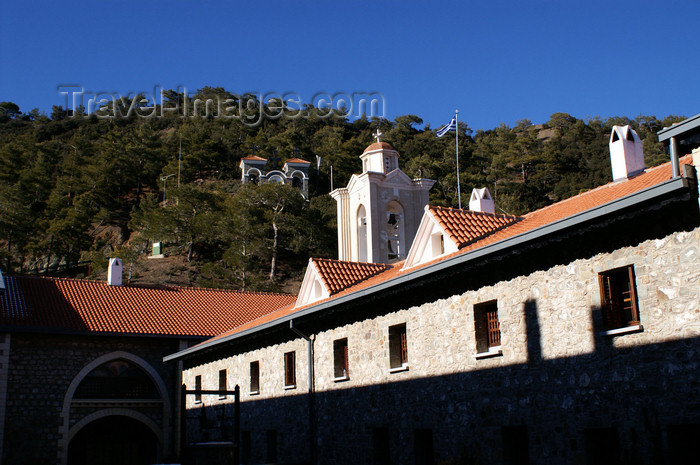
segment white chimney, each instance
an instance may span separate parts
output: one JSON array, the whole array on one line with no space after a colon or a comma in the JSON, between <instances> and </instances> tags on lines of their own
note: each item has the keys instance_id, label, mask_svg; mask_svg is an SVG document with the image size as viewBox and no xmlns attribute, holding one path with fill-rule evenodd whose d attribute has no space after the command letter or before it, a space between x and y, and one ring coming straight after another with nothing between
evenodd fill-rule
<instances>
[{"instance_id":1,"label":"white chimney","mask_svg":"<svg viewBox=\"0 0 700 465\"><path fill-rule=\"evenodd\" d=\"M111 258L109 262L108 271L108 275L107 279L108 285L115 286L122 286L122 263L121 259L117 258Z\"/></svg>"},{"instance_id":2,"label":"white chimney","mask_svg":"<svg viewBox=\"0 0 700 465\"><path fill-rule=\"evenodd\" d=\"M618 181L626 179L643 171L645 166L642 142L637 133L628 125L624 126L613 126L609 144L612 169L613 181Z\"/></svg>"},{"instance_id":3,"label":"white chimney","mask_svg":"<svg viewBox=\"0 0 700 465\"><path fill-rule=\"evenodd\" d=\"M495 214L495 206L494 201L487 187L485 187L480 189L474 188L471 195L469 205L469 209L473 211L489 213Z\"/></svg>"},{"instance_id":4,"label":"white chimney","mask_svg":"<svg viewBox=\"0 0 700 465\"><path fill-rule=\"evenodd\" d=\"M5 292L6 288L4 278L2 274L2 272L0 269L0 294L2 294Z\"/></svg>"}]
</instances>

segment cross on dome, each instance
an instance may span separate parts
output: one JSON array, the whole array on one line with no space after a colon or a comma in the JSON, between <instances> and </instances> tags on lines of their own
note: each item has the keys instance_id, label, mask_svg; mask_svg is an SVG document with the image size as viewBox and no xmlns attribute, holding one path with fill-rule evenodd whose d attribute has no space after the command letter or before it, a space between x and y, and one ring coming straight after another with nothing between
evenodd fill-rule
<instances>
[{"instance_id":1,"label":"cross on dome","mask_svg":"<svg viewBox=\"0 0 700 465\"><path fill-rule=\"evenodd\" d=\"M381 142L381 138L383 135L383 133L378 129L377 128L375 135L374 133L374 137L377 139L377 143L379 143Z\"/></svg>"}]
</instances>

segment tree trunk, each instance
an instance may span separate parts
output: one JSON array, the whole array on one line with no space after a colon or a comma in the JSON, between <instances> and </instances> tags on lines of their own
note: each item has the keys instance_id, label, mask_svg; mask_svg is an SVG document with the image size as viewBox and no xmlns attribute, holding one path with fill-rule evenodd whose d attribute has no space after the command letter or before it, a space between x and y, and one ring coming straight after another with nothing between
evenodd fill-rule
<instances>
[{"instance_id":1,"label":"tree trunk","mask_svg":"<svg viewBox=\"0 0 700 465\"><path fill-rule=\"evenodd\" d=\"M270 273L269 280L272 281L276 278L276 267L278 247L279 233L278 228L274 219L272 223L273 231L273 237L272 256Z\"/></svg>"}]
</instances>

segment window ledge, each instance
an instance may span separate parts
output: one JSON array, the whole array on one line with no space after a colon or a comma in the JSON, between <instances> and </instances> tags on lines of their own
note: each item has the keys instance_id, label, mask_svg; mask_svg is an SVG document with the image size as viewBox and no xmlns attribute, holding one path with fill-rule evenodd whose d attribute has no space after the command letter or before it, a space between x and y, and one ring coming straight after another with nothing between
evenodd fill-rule
<instances>
[{"instance_id":1,"label":"window ledge","mask_svg":"<svg viewBox=\"0 0 700 465\"><path fill-rule=\"evenodd\" d=\"M640 324L637 325L633 325L600 332L602 333L600 334L606 336L610 336L621 335L631 333L642 332L644 327Z\"/></svg>"},{"instance_id":2,"label":"window ledge","mask_svg":"<svg viewBox=\"0 0 700 465\"><path fill-rule=\"evenodd\" d=\"M408 363L406 363L400 366L391 368L390 367L389 373L395 373L407 371L409 370L409 366Z\"/></svg>"},{"instance_id":3,"label":"window ledge","mask_svg":"<svg viewBox=\"0 0 700 465\"><path fill-rule=\"evenodd\" d=\"M288 390L295 389L296 387L296 385L285 385L284 388L284 390Z\"/></svg>"},{"instance_id":4,"label":"window ledge","mask_svg":"<svg viewBox=\"0 0 700 465\"><path fill-rule=\"evenodd\" d=\"M347 381L350 379L349 376L345 375L342 376L333 378L333 381L337 383L338 382L342 382Z\"/></svg>"},{"instance_id":5,"label":"window ledge","mask_svg":"<svg viewBox=\"0 0 700 465\"><path fill-rule=\"evenodd\" d=\"M501 346L497 346L495 347L490 347L488 351L475 354L474 357L476 359L481 359L499 356L503 356L502 348Z\"/></svg>"},{"instance_id":6,"label":"window ledge","mask_svg":"<svg viewBox=\"0 0 700 465\"><path fill-rule=\"evenodd\" d=\"M259 395L260 393L260 391L258 390L254 390L256 391L251 391L250 390L249 395L253 396L255 395Z\"/></svg>"}]
</instances>

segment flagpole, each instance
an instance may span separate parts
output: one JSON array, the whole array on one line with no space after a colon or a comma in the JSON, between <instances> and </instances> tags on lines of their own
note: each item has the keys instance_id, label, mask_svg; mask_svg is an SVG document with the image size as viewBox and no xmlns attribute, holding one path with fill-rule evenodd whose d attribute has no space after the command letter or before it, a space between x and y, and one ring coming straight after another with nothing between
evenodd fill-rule
<instances>
[{"instance_id":1,"label":"flagpole","mask_svg":"<svg viewBox=\"0 0 700 465\"><path fill-rule=\"evenodd\" d=\"M459 153L458 136L459 132L458 127L458 110L456 110L455 120L456 126L455 130L456 132L456 154L457 176L457 184L458 204L460 210L461 208L461 194L460 185L459 162Z\"/></svg>"}]
</instances>

